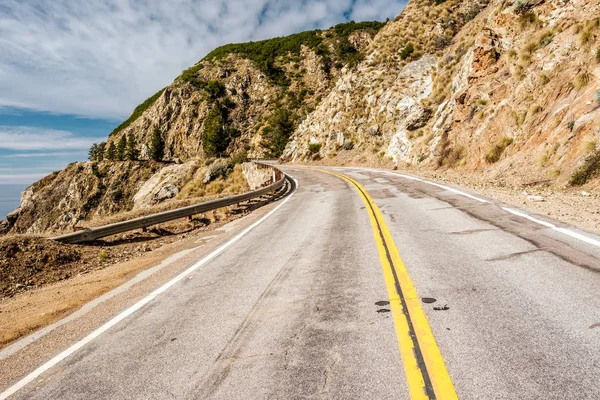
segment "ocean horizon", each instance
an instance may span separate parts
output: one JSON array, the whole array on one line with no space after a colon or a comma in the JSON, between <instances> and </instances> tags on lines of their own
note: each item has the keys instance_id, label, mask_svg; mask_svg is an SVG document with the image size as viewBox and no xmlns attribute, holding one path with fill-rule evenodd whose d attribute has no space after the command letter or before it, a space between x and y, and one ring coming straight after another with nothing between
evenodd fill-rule
<instances>
[{"instance_id":1,"label":"ocean horizon","mask_svg":"<svg viewBox=\"0 0 600 400\"><path fill-rule=\"evenodd\" d=\"M19 207L20 203L21 195L22 191L30 185L27 184L0 184L0 220L5 219L6 215L12 211Z\"/></svg>"}]
</instances>

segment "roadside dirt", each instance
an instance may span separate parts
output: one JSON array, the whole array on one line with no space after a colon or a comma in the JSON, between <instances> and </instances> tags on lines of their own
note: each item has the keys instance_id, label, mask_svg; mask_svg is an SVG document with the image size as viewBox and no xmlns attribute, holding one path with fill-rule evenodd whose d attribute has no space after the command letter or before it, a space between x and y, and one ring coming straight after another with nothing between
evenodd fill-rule
<instances>
[{"instance_id":1,"label":"roadside dirt","mask_svg":"<svg viewBox=\"0 0 600 400\"><path fill-rule=\"evenodd\" d=\"M520 207L591 232L600 233L600 182L588 186L584 189L571 187L559 188L551 187L548 181L534 181L510 182L499 180L489 181L476 174L468 174L463 172L447 171L442 172L430 171L417 171L410 169L405 172L428 179L463 187L487 197Z\"/></svg>"},{"instance_id":2,"label":"roadside dirt","mask_svg":"<svg viewBox=\"0 0 600 400\"><path fill-rule=\"evenodd\" d=\"M221 233L220 228L272 200L263 198L239 205L213 211L196 217L192 220L179 220L157 226L145 232L137 231L111 237L90 244L80 245L67 245L54 242L44 238L18 235L0 238L0 349L30 333L62 318L88 302L121 285L142 271L156 265L173 254L199 246L205 239Z\"/></svg>"}]
</instances>

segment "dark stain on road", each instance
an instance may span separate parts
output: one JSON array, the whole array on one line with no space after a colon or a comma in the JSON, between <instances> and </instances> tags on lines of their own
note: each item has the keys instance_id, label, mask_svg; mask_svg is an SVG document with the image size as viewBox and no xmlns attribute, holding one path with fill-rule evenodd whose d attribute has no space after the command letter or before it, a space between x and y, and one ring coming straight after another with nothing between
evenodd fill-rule
<instances>
[{"instance_id":1,"label":"dark stain on road","mask_svg":"<svg viewBox=\"0 0 600 400\"><path fill-rule=\"evenodd\" d=\"M443 305L445 306L440 306L432 308L436 311L445 311L450 309L451 308L447 305Z\"/></svg>"},{"instance_id":2,"label":"dark stain on road","mask_svg":"<svg viewBox=\"0 0 600 400\"><path fill-rule=\"evenodd\" d=\"M390 302L388 301L377 301L375 304L375 305L380 306L385 306L390 304Z\"/></svg>"},{"instance_id":3,"label":"dark stain on road","mask_svg":"<svg viewBox=\"0 0 600 400\"><path fill-rule=\"evenodd\" d=\"M422 298L423 303L429 304L434 303L437 301L435 298L423 297L425 298Z\"/></svg>"},{"instance_id":4,"label":"dark stain on road","mask_svg":"<svg viewBox=\"0 0 600 400\"><path fill-rule=\"evenodd\" d=\"M379 309L378 308L377 313L387 313L391 311L392 310L384 308L383 309Z\"/></svg>"},{"instance_id":5,"label":"dark stain on road","mask_svg":"<svg viewBox=\"0 0 600 400\"><path fill-rule=\"evenodd\" d=\"M384 199L393 198L397 196L390 191L391 190L385 189L381 189L379 190L370 190L369 193L373 199Z\"/></svg>"}]
</instances>

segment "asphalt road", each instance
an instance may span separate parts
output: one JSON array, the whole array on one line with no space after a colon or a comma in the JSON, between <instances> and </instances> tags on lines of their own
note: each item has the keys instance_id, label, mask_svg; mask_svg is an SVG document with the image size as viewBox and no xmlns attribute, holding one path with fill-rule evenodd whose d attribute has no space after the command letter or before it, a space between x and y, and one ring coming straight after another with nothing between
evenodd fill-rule
<instances>
[{"instance_id":1,"label":"asphalt road","mask_svg":"<svg viewBox=\"0 0 600 400\"><path fill-rule=\"evenodd\" d=\"M194 399L367 399L454 398L453 390L460 399L600 399L600 249L594 236L540 217L530 219L503 205L388 172L360 169L328 169L353 179L358 186L340 177L310 169L284 168L300 183L295 193L271 215L215 257L200 266L17 391L13 398L56 399ZM447 377L451 391L441 384Z\"/></svg>"}]
</instances>

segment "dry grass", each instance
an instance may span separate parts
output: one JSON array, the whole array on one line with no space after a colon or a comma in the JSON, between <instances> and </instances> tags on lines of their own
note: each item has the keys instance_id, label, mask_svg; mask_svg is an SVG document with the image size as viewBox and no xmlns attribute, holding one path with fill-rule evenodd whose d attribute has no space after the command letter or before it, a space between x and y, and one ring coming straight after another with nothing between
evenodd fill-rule
<instances>
[{"instance_id":1,"label":"dry grass","mask_svg":"<svg viewBox=\"0 0 600 400\"><path fill-rule=\"evenodd\" d=\"M588 71L583 71L576 76L574 83L575 88L579 90L584 88L585 87L591 82L592 78L592 74Z\"/></svg>"},{"instance_id":2,"label":"dry grass","mask_svg":"<svg viewBox=\"0 0 600 400\"><path fill-rule=\"evenodd\" d=\"M585 155L595 150L598 144L597 140L591 135L587 135L583 140L580 145L580 153Z\"/></svg>"},{"instance_id":3,"label":"dry grass","mask_svg":"<svg viewBox=\"0 0 600 400\"><path fill-rule=\"evenodd\" d=\"M177 197L152 207L138 209L109 216L97 217L83 223L84 227L100 226L104 225L128 220L161 212L192 205L222 197L242 193L250 189L242 172L241 165L236 165L232 173L225 179L219 178L205 185L202 182L206 169L199 169L191 180L184 187Z\"/></svg>"},{"instance_id":4,"label":"dry grass","mask_svg":"<svg viewBox=\"0 0 600 400\"><path fill-rule=\"evenodd\" d=\"M234 194L238 194L243 192L249 190L248 185L242 171L241 165L237 164L229 176L225 180L221 177L216 179L208 184L204 184L203 181L206 170L204 169L199 170L191 180L182 188L181 192L176 199L204 198L208 197L223 196Z\"/></svg>"},{"instance_id":5,"label":"dry grass","mask_svg":"<svg viewBox=\"0 0 600 400\"><path fill-rule=\"evenodd\" d=\"M544 86L548 84L550 81L550 77L547 77L549 76L543 73L541 73L539 74L540 84Z\"/></svg>"},{"instance_id":6,"label":"dry grass","mask_svg":"<svg viewBox=\"0 0 600 400\"><path fill-rule=\"evenodd\" d=\"M531 106L529 110L529 115L533 116L533 115L537 114L543 110L543 108L542 106L538 104L535 104Z\"/></svg>"},{"instance_id":7,"label":"dry grass","mask_svg":"<svg viewBox=\"0 0 600 400\"><path fill-rule=\"evenodd\" d=\"M499 161L506 148L513 143L513 138L508 137L504 137L485 155L485 161L490 164L495 163Z\"/></svg>"}]
</instances>

